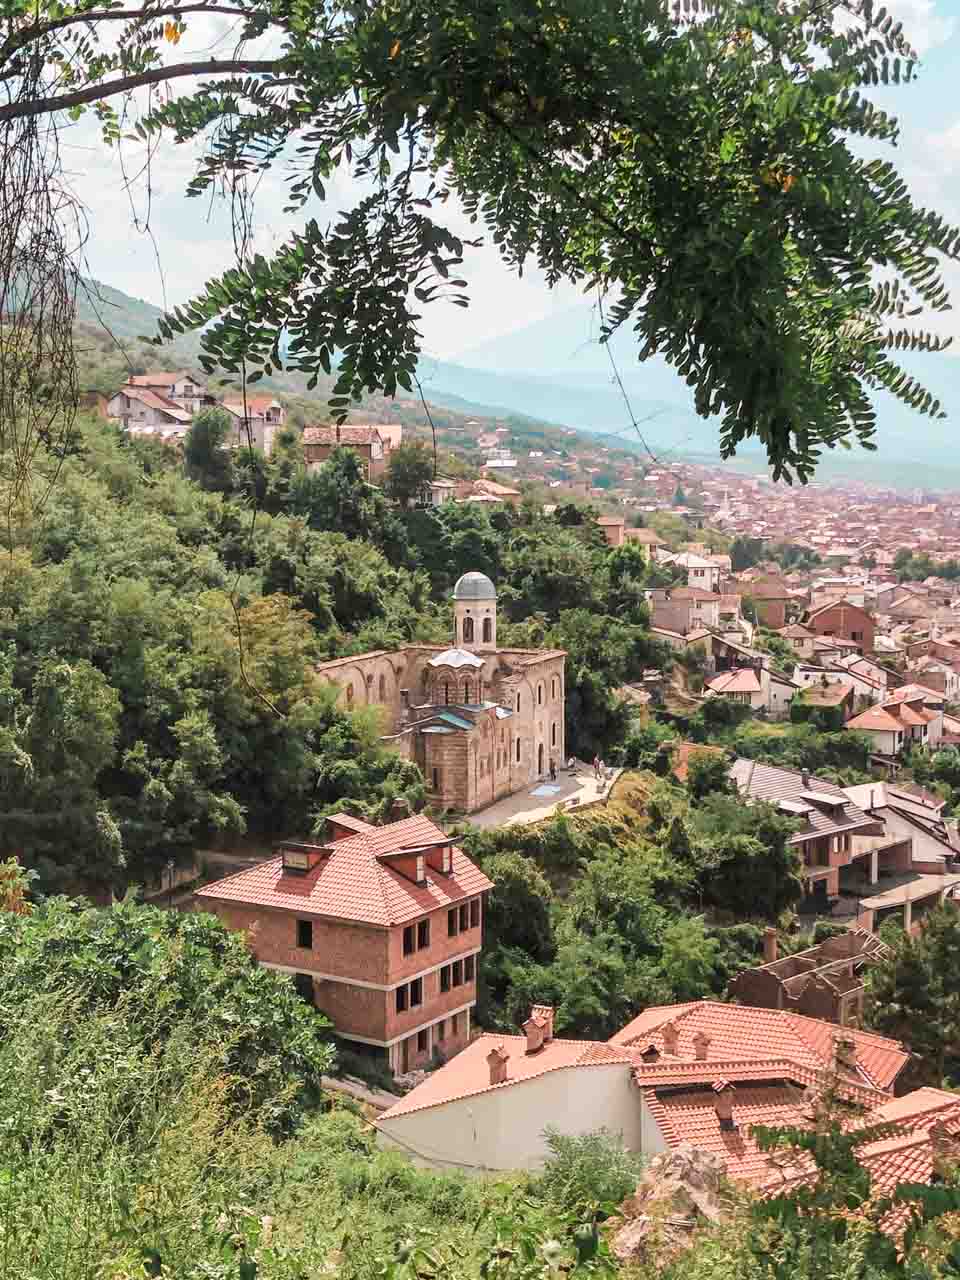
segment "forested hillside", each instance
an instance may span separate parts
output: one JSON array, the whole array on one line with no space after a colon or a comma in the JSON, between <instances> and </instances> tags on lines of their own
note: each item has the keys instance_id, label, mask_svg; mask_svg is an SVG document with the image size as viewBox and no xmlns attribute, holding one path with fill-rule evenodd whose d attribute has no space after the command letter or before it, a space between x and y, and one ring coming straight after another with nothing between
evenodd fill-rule
<instances>
[{"instance_id":1,"label":"forested hillside","mask_svg":"<svg viewBox=\"0 0 960 1280\"><path fill-rule=\"evenodd\" d=\"M102 422L82 423L78 451L60 467L40 515L5 532L0 570L0 840L40 874L42 888L112 886L118 889L215 836L306 834L332 804L350 803L356 811L380 816L400 793L416 808L423 804L423 785L416 767L379 748L376 713L339 711L312 669L323 658L411 641L444 642L451 634L450 590L458 574L474 568L490 575L500 587L505 643L559 645L569 650L567 721L572 748L591 754L621 740L626 720L612 690L666 657L651 639L642 594L647 569L633 547L610 552L593 523L572 507L545 518L532 502L517 510L449 504L441 510L401 511L364 483L355 456L344 450L314 474L305 472L294 432L270 458L239 465L223 455L191 470L164 446L128 437Z\"/></svg>"}]
</instances>

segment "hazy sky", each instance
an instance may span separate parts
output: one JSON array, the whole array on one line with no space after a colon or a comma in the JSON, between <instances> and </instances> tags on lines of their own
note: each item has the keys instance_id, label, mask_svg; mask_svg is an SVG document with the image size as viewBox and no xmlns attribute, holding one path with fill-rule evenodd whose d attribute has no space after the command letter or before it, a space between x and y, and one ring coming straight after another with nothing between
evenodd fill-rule
<instances>
[{"instance_id":1,"label":"hazy sky","mask_svg":"<svg viewBox=\"0 0 960 1280\"><path fill-rule=\"evenodd\" d=\"M74 189L88 208L90 227L87 260L91 275L130 294L161 306L185 302L203 282L234 262L229 211L224 203L187 199L183 192L194 168L196 150L163 142L152 159L148 192L141 151L126 143L123 157L102 147L90 123L84 122L65 133L63 153ZM872 96L901 117L902 135L898 152L890 152L917 198L958 223L960 215L960 0L895 0L887 5L924 57L916 84ZM577 294L569 287L550 293L535 268L519 279L504 269L493 246L471 252L463 272L470 285L471 307L467 310L437 303L426 308L422 325L427 350L439 356L454 356L487 339L517 329L575 302ZM296 222L282 212L284 193L280 170L263 180L256 201L256 246L266 254L283 241ZM227 51L230 37L225 19L217 26L205 18L205 26L190 33L190 52L204 48ZM960 304L940 327L960 337ZM348 206L349 191L332 189L331 211ZM144 220L148 208L151 237L136 229L135 219ZM948 275L960 300L959 269ZM461 218L454 229L468 234L468 222Z\"/></svg>"}]
</instances>

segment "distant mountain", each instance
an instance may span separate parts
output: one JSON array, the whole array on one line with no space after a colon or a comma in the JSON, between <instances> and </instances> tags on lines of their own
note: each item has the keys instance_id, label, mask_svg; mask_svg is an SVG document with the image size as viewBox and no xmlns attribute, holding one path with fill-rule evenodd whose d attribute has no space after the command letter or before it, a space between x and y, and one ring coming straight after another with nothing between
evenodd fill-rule
<instances>
[{"instance_id":1,"label":"distant mountain","mask_svg":"<svg viewBox=\"0 0 960 1280\"><path fill-rule=\"evenodd\" d=\"M603 431L616 416L618 392L608 384L612 373L608 352L597 341L599 322L595 307L584 302L460 353L441 384L456 393L458 366L468 366L467 386L482 372L529 381L531 369L536 371L535 385L549 384L550 395L543 414L567 401L571 407L571 424L585 430L597 429L586 420L591 403ZM960 488L960 453L956 422L960 421L960 358L949 352L939 355L904 357L901 364L942 402L950 417L940 422L921 417L885 393L875 398L878 409L877 453L856 447L825 452L820 473L906 487ZM687 384L660 358L638 365L632 332L620 331L610 345L637 419L653 411L658 414L643 431L652 447L676 448L708 458L717 454L717 421L697 418ZM760 462L763 452L755 444L740 449L746 460Z\"/></svg>"}]
</instances>

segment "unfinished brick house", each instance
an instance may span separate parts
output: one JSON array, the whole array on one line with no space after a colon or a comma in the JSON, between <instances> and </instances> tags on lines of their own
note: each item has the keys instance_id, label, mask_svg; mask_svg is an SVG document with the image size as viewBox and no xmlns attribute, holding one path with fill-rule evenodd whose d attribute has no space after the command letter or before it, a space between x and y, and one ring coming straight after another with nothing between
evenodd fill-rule
<instances>
[{"instance_id":1,"label":"unfinished brick house","mask_svg":"<svg viewBox=\"0 0 960 1280\"><path fill-rule=\"evenodd\" d=\"M385 438L378 426L343 425L338 428L324 425L307 427L303 430L301 440L305 463L308 470L314 470L326 462L335 448L340 447L351 449L358 455L368 481L378 483L385 473L390 451L389 435Z\"/></svg>"},{"instance_id":2,"label":"unfinished brick house","mask_svg":"<svg viewBox=\"0 0 960 1280\"><path fill-rule=\"evenodd\" d=\"M471 1011L476 1003L477 964L482 941L483 895L493 884L441 830L421 814L378 828L344 813L328 818L324 843L283 842L272 859L197 890L197 905L216 914L229 927L247 932L253 952L262 965L293 975L302 994L331 1018L338 1035L402 1073L428 1064L436 1054L445 1059L462 1049L470 1040Z\"/></svg>"},{"instance_id":3,"label":"unfinished brick house","mask_svg":"<svg viewBox=\"0 0 960 1280\"><path fill-rule=\"evenodd\" d=\"M776 928L768 928L764 940L764 963L741 971L729 984L729 995L740 1004L761 1008L784 1009L841 1025L859 1025L863 1012L865 967L889 955L889 948L874 934L864 929L852 929L794 954L778 957Z\"/></svg>"}]
</instances>

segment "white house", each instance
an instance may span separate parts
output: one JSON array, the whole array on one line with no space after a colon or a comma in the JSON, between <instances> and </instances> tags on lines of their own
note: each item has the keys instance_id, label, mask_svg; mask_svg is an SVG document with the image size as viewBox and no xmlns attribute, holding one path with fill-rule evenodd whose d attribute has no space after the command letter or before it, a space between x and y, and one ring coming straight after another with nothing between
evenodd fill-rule
<instances>
[{"instance_id":1,"label":"white house","mask_svg":"<svg viewBox=\"0 0 960 1280\"><path fill-rule=\"evenodd\" d=\"M553 1036L553 1009L535 1005L520 1035L483 1034L375 1120L380 1145L402 1149L421 1164L477 1172L541 1168L548 1151L545 1133L550 1127L572 1136L605 1128L631 1150L647 1157L686 1143L719 1154L731 1179L762 1187L773 1169L751 1135L752 1124L809 1126L803 1110L803 1089L833 1080L842 1096L870 1110L886 1104L909 1056L898 1042L850 1028L840 1028L792 1012L705 1001L646 1009L607 1042L558 1039Z\"/></svg>"}]
</instances>

